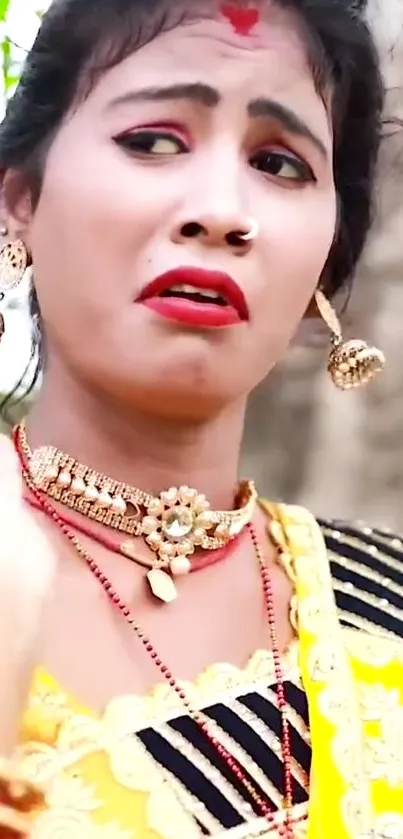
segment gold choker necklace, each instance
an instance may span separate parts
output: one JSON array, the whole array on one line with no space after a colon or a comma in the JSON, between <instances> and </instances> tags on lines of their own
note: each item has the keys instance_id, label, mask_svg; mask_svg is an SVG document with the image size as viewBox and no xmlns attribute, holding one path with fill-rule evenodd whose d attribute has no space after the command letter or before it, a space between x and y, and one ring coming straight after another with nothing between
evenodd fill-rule
<instances>
[{"instance_id":1,"label":"gold choker necklace","mask_svg":"<svg viewBox=\"0 0 403 839\"><path fill-rule=\"evenodd\" d=\"M72 457L53 447L42 447L31 451L28 442L24 425L19 425L18 432L21 448L29 466L31 477L36 488L50 498L92 520L123 533L144 538L148 546L158 557L156 567L169 569L173 563L183 560L183 572L196 548L212 551L222 548L239 535L252 519L257 499L257 493L253 481L240 481L236 493L237 509L230 511L214 511L204 495L187 486L173 487L154 496L130 485L116 481L79 463Z\"/></svg>"}]
</instances>

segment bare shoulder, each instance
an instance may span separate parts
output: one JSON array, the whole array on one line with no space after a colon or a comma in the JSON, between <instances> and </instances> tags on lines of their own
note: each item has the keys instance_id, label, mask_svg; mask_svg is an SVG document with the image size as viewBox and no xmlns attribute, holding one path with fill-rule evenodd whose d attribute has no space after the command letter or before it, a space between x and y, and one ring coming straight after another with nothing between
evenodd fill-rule
<instances>
[{"instance_id":1,"label":"bare shoulder","mask_svg":"<svg viewBox=\"0 0 403 839\"><path fill-rule=\"evenodd\" d=\"M55 559L47 540L41 530L24 499L23 486L18 459L11 440L4 435L0 436L0 599L17 594L25 599L31 599L42 592L47 585L53 570Z\"/></svg>"},{"instance_id":2,"label":"bare shoulder","mask_svg":"<svg viewBox=\"0 0 403 839\"><path fill-rule=\"evenodd\" d=\"M11 580L19 575L25 567L27 571L32 567L31 552L36 552L37 545L42 550L46 541L31 512L24 499L23 484L18 458L11 440L5 434L0 434L0 574L2 578L6 577ZM45 554L44 563L49 562L48 553L45 547ZM2 585L5 579L0 579L0 597L2 590Z\"/></svg>"},{"instance_id":3,"label":"bare shoulder","mask_svg":"<svg viewBox=\"0 0 403 839\"><path fill-rule=\"evenodd\" d=\"M7 503L8 500L11 500L11 496L15 499L17 494L21 494L21 478L19 472L17 456L14 449L11 439L3 433L0 433L0 499L2 503Z\"/></svg>"},{"instance_id":4,"label":"bare shoulder","mask_svg":"<svg viewBox=\"0 0 403 839\"><path fill-rule=\"evenodd\" d=\"M16 736L16 732L32 669L35 663L35 646L39 633L44 600L51 586L55 565L55 558L47 540L26 505L23 495L23 488L18 461L11 440L0 434L0 656L0 755L9 751Z\"/></svg>"},{"instance_id":5,"label":"bare shoulder","mask_svg":"<svg viewBox=\"0 0 403 839\"><path fill-rule=\"evenodd\" d=\"M397 638L403 638L403 536L384 529L367 526L361 523L355 523L333 520L320 520L319 523L327 546L333 581L333 586L341 622L347 626Z\"/></svg>"}]
</instances>

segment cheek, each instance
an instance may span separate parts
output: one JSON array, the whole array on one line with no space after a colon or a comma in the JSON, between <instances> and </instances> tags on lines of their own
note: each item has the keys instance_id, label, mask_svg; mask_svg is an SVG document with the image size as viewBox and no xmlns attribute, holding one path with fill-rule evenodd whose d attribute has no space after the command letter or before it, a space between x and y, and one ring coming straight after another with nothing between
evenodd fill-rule
<instances>
[{"instance_id":1,"label":"cheek","mask_svg":"<svg viewBox=\"0 0 403 839\"><path fill-rule=\"evenodd\" d=\"M85 154L85 148L74 153L74 148L66 160L60 152L48 161L38 215L41 221L73 256L79 249L81 255L85 257L85 242L94 260L99 256L99 262L108 257L108 243L121 249L125 242L139 242L148 228L149 217L140 196L144 194L144 185L138 177L131 176L130 169L113 164L94 148L91 154Z\"/></svg>"},{"instance_id":2,"label":"cheek","mask_svg":"<svg viewBox=\"0 0 403 839\"><path fill-rule=\"evenodd\" d=\"M48 160L41 197L32 226L32 244L39 295L43 307L54 321L60 308L64 307L63 317L87 318L90 311L109 318L112 310L132 298L135 288L136 265L154 233L159 218L167 215L167 204L157 184L153 194L153 181L148 171L142 172L110 145L77 143L67 137L53 148ZM147 194L147 204L141 198Z\"/></svg>"},{"instance_id":3,"label":"cheek","mask_svg":"<svg viewBox=\"0 0 403 839\"><path fill-rule=\"evenodd\" d=\"M262 344L268 345L270 354L280 355L293 337L319 282L333 242L336 222L336 201L334 190L302 200L300 195L293 198L291 192L287 201L279 202L267 218L263 229L264 251L262 258L262 277L261 292L256 309L256 318L261 336Z\"/></svg>"},{"instance_id":4,"label":"cheek","mask_svg":"<svg viewBox=\"0 0 403 839\"><path fill-rule=\"evenodd\" d=\"M288 302L296 310L301 306L305 306L317 284L321 275L334 239L336 222L336 196L333 188L320 193L311 189L305 196L295 190L296 195L293 199L293 191L289 190L288 201L286 196L272 208L263 231L265 242L265 262L272 267L271 282L275 285L277 297Z\"/></svg>"}]
</instances>

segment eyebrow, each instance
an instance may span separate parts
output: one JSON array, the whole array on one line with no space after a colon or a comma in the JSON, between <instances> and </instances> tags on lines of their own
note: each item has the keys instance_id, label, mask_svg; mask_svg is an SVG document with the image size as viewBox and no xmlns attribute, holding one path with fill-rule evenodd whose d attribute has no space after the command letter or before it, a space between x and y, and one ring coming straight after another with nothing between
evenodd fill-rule
<instances>
[{"instance_id":1,"label":"eyebrow","mask_svg":"<svg viewBox=\"0 0 403 839\"><path fill-rule=\"evenodd\" d=\"M128 104L139 102L157 102L187 100L208 108L214 108L218 106L222 98L220 94L215 88L201 82L174 84L162 87L154 86L128 92L110 101L109 108L114 108ZM247 110L250 118L269 118L281 124L289 133L309 140L317 149L324 159L328 159L328 152L324 143L310 128L304 120L288 107L274 100L264 97L260 97L249 102Z\"/></svg>"},{"instance_id":2,"label":"eyebrow","mask_svg":"<svg viewBox=\"0 0 403 839\"><path fill-rule=\"evenodd\" d=\"M159 102L177 100L189 100L197 103L209 108L213 108L217 106L221 100L221 97L217 90L207 85L200 82L195 83L181 84L175 84L164 87L148 87L141 89L127 92L112 101L109 106L113 108L123 105L135 102Z\"/></svg>"},{"instance_id":3,"label":"eyebrow","mask_svg":"<svg viewBox=\"0 0 403 839\"><path fill-rule=\"evenodd\" d=\"M292 110L284 105L268 98L261 97L250 102L248 108L249 115L254 118L263 117L270 118L282 124L289 133L308 139L317 149L325 160L328 158L328 152L324 143L310 128L305 121Z\"/></svg>"}]
</instances>

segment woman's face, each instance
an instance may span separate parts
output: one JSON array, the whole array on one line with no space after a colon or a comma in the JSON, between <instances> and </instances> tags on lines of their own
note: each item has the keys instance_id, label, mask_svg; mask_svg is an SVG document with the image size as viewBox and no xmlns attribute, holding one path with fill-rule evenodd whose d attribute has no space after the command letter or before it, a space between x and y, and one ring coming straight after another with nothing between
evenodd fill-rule
<instances>
[{"instance_id":1,"label":"woman's face","mask_svg":"<svg viewBox=\"0 0 403 839\"><path fill-rule=\"evenodd\" d=\"M315 89L304 46L294 19L274 6L248 37L236 34L225 17L184 24L160 36L105 74L91 93L65 120L49 152L41 197L26 234L33 256L37 290L45 325L49 371L56 359L87 387L142 410L197 419L243 399L282 356L312 296L332 244L335 228L336 204L332 165L332 131L325 105ZM147 286L162 274L182 267L226 273L244 297L244 308L212 275L210 288L234 304L225 311L220 301L201 303L153 296ZM241 247L230 232L247 229L252 220L257 237ZM174 286L186 281L186 272L170 278ZM188 286L195 284L198 276L189 274Z\"/></svg>"}]
</instances>

